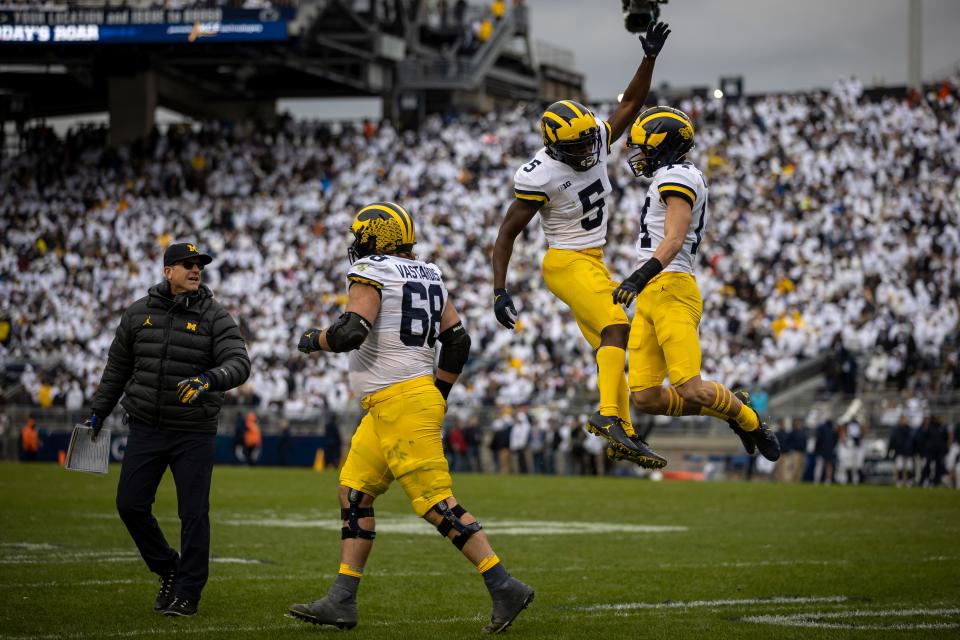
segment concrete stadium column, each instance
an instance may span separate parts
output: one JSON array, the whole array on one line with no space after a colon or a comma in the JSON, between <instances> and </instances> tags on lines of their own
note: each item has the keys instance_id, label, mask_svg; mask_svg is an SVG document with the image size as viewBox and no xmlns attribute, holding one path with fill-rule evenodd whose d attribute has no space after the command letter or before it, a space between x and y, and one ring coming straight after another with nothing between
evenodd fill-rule
<instances>
[{"instance_id":1,"label":"concrete stadium column","mask_svg":"<svg viewBox=\"0 0 960 640\"><path fill-rule=\"evenodd\" d=\"M110 121L109 142L111 146L123 145L143 137L154 127L157 102L157 89L156 78L151 71L121 76L111 76L108 81L108 98Z\"/></svg>"},{"instance_id":2,"label":"concrete stadium column","mask_svg":"<svg viewBox=\"0 0 960 640\"><path fill-rule=\"evenodd\" d=\"M908 30L908 87L922 89L922 51L923 47L922 5L920 0L910 0L909 9Z\"/></svg>"}]
</instances>

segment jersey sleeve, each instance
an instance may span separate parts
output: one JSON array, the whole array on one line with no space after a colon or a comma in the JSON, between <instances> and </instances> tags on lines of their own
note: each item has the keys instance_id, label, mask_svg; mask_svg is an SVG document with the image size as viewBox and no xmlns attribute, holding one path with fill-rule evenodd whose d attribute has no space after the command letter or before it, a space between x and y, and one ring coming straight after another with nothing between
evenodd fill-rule
<instances>
[{"instance_id":1,"label":"jersey sleeve","mask_svg":"<svg viewBox=\"0 0 960 640\"><path fill-rule=\"evenodd\" d=\"M390 273L386 270L389 269L387 261L378 261L379 256L369 256L356 261L350 268L346 276L348 289L353 284L362 284L374 287L377 291L382 291L383 287L387 284Z\"/></svg>"},{"instance_id":2,"label":"jersey sleeve","mask_svg":"<svg viewBox=\"0 0 960 640\"><path fill-rule=\"evenodd\" d=\"M546 188L549 180L548 169L535 158L531 163L521 166L517 171L514 178L514 191L516 199L537 203L541 205L548 203L550 199Z\"/></svg>"},{"instance_id":3,"label":"jersey sleeve","mask_svg":"<svg viewBox=\"0 0 960 640\"><path fill-rule=\"evenodd\" d=\"M612 128L609 122L604 120L605 121L601 121L603 126L601 135L603 136L602 143L606 150L608 157L611 152L612 140Z\"/></svg>"},{"instance_id":4,"label":"jersey sleeve","mask_svg":"<svg viewBox=\"0 0 960 640\"><path fill-rule=\"evenodd\" d=\"M693 208L697 200L697 195L698 189L692 176L685 171L679 168L670 168L658 181L657 187L661 201L666 202L666 197L678 197L684 200Z\"/></svg>"}]
</instances>

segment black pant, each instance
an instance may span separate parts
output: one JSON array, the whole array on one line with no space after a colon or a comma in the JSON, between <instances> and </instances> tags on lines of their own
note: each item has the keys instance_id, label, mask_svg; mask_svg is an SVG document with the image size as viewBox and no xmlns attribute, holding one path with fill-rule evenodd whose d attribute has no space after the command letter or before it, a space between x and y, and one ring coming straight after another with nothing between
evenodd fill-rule
<instances>
[{"instance_id":1,"label":"black pant","mask_svg":"<svg viewBox=\"0 0 960 640\"><path fill-rule=\"evenodd\" d=\"M209 508L209 495L215 451L215 434L158 429L130 421L130 430L121 470L116 502L118 511L149 569L155 573L162 574L175 567L178 572L175 592L178 597L198 601L208 576L210 537ZM168 465L171 469L176 487L181 531L180 557L168 544L151 509L159 484Z\"/></svg>"}]
</instances>

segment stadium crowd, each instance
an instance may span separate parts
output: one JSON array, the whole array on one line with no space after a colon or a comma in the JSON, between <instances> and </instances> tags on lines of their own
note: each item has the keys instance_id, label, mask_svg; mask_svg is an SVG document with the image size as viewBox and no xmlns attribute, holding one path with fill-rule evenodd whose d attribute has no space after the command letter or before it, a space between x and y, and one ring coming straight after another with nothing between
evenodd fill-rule
<instances>
[{"instance_id":1,"label":"stadium crowd","mask_svg":"<svg viewBox=\"0 0 960 640\"><path fill-rule=\"evenodd\" d=\"M2 365L28 363L20 378L33 403L83 406L96 388L119 311L160 279L160 255L173 240L195 240L216 257L203 279L240 323L255 367L248 384L233 396L236 403L281 404L291 417L320 408L340 409L350 404L344 356L308 360L295 350L300 328L330 324L342 310L349 222L361 205L382 199L401 202L416 216L418 256L437 263L475 341L470 365L451 398L451 407L582 406L578 400L595 398L595 359L566 309L544 288L538 270L545 242L534 224L518 240L507 284L520 304L521 320L514 334L499 327L493 315L489 256L501 218L512 197L512 173L539 148L538 108L530 107L476 117L432 118L419 133L396 131L390 124L330 125L282 119L273 124L213 122L155 133L138 144L112 150L103 128L78 128L61 139L42 126L26 132L23 152L5 161L0 176L0 273L0 320L8 329L0 342ZM868 96L856 81L840 81L828 92L772 96L741 103L694 99L677 104L699 123L692 160L705 169L710 185L709 222L696 277L705 301L701 332L705 376L733 385L759 386L800 361L831 349L865 365L863 377L873 386L887 385L919 395L960 389L958 365L960 278L960 165L958 83L956 77L912 98ZM614 192L605 207L612 219L605 259L616 278L635 269L634 246L646 184L634 179L617 144L610 165Z\"/></svg>"}]
</instances>

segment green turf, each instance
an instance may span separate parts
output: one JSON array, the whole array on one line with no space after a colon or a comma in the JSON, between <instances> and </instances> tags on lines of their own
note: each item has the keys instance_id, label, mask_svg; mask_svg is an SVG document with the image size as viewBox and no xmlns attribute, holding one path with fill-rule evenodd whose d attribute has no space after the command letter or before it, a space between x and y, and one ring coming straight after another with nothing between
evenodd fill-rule
<instances>
[{"instance_id":1,"label":"green turf","mask_svg":"<svg viewBox=\"0 0 960 640\"><path fill-rule=\"evenodd\" d=\"M854 638L958 637L960 590L960 491L875 487L823 487L736 483L658 483L634 479L460 475L454 477L457 496L484 521L492 543L510 571L537 589L536 600L508 632L516 638ZM0 638L35 636L64 637L303 637L336 632L311 626L283 616L290 604L321 596L339 562L334 472L217 467L214 474L212 508L214 557L261 560L263 564L214 563L198 617L169 620L151 611L157 581L142 564L113 508L118 467L107 478L68 472L51 465L0 464ZM482 580L464 558L439 536L386 531L389 524L429 527L414 519L398 485L376 503L380 532L359 594L360 625L349 634L356 638L452 638L477 636L490 610ZM870 615L818 618L817 623L912 627L900 630L799 628L744 621L745 616L838 613L869 610ZM683 531L641 533L574 533L537 535L550 522L685 526ZM168 474L162 485L154 511L171 540L178 535L174 489ZM775 597L837 598L823 602L702 603ZM329 528L261 526L263 520L327 521ZM619 603L671 603L667 606L617 610L594 608ZM889 612L915 609L949 611L892 616ZM47 544L50 548L26 548L19 543Z\"/></svg>"}]
</instances>

